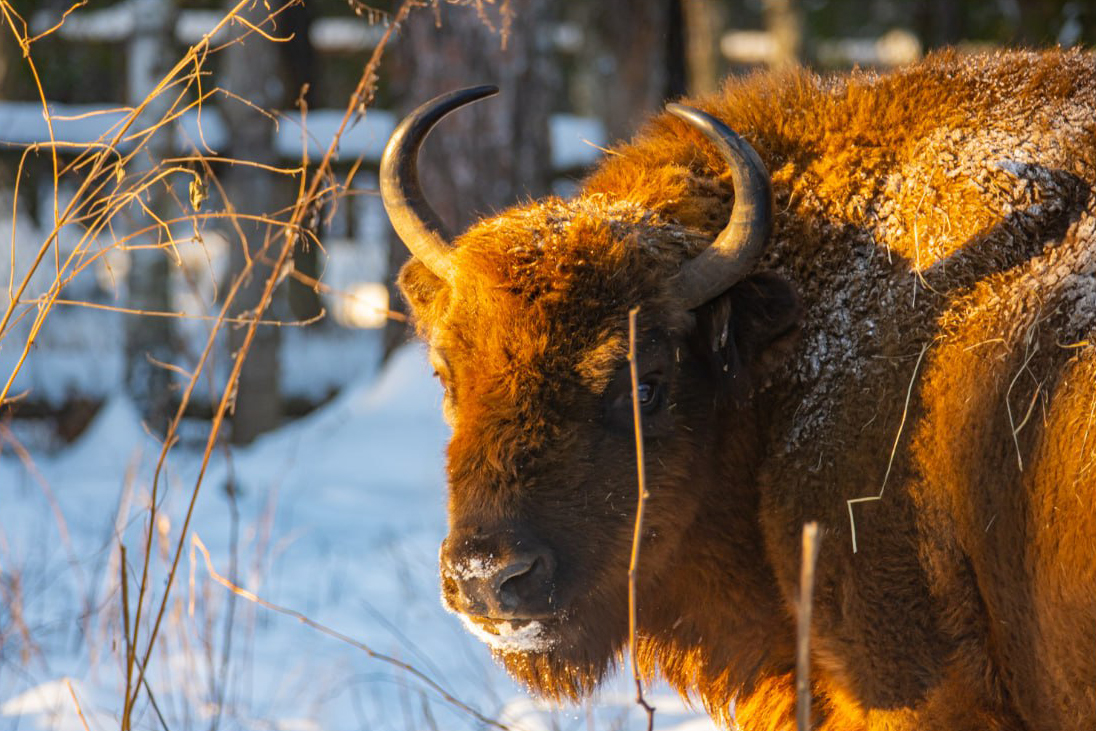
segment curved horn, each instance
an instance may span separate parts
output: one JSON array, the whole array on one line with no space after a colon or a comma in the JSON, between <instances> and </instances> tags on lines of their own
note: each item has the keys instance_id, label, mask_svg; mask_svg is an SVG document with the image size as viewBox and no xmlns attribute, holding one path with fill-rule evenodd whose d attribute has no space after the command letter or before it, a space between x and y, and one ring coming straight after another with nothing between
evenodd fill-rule
<instances>
[{"instance_id":1,"label":"curved horn","mask_svg":"<svg viewBox=\"0 0 1096 731\"><path fill-rule=\"evenodd\" d=\"M445 226L426 200L419 182L417 162L419 148L435 124L451 112L467 104L498 93L496 86L476 86L450 92L439 96L417 108L402 121L393 132L383 152L379 173L379 184L382 200L395 231L414 256L436 275L447 281L453 278L452 266L449 260L450 246Z\"/></svg>"},{"instance_id":2,"label":"curved horn","mask_svg":"<svg viewBox=\"0 0 1096 731\"><path fill-rule=\"evenodd\" d=\"M713 143L730 166L735 200L729 223L706 250L684 264L674 278L673 285L690 310L715 297L750 273L764 251L771 231L773 208L770 176L764 164L753 148L725 124L710 115L693 108L677 104L667 104L667 110L701 132Z\"/></svg>"}]
</instances>

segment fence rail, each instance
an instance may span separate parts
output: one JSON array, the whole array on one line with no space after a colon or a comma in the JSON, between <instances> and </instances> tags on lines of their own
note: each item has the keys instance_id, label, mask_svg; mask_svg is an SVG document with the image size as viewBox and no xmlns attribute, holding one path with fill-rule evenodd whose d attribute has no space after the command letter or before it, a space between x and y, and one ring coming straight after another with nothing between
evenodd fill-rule
<instances>
[{"instance_id":1,"label":"fence rail","mask_svg":"<svg viewBox=\"0 0 1096 731\"><path fill-rule=\"evenodd\" d=\"M606 140L605 128L597 119L557 113L549 119L553 168L558 172L573 171L592 164L601 156ZM104 139L131 111L121 106L59 104L47 103L56 141L68 145L88 145ZM0 102L0 151L16 151L31 145L49 145L49 130L41 104L33 102ZM395 115L389 110L370 109L358 122L343 133L338 152L343 159L363 158L372 163L378 162L384 146L396 123ZM227 144L228 136L222 116L214 105L206 105L199 114L197 110L186 111L176 122L175 147L180 153L198 151L214 154ZM345 112L337 109L316 109L307 113L308 152L313 158L326 150L333 139ZM301 160L305 136L300 113L296 111L281 112L274 143L277 153L286 160Z\"/></svg>"},{"instance_id":2,"label":"fence rail","mask_svg":"<svg viewBox=\"0 0 1096 731\"><path fill-rule=\"evenodd\" d=\"M893 67L915 62L924 54L920 40L911 31L896 29L880 36L872 38L846 38L814 39L811 56L824 66L850 66L855 65ZM771 64L777 59L779 52L777 40L772 33L766 31L736 30L724 34L720 41L720 49L725 58L733 63L754 64Z\"/></svg>"},{"instance_id":3,"label":"fence rail","mask_svg":"<svg viewBox=\"0 0 1096 731\"><path fill-rule=\"evenodd\" d=\"M72 13L56 31L61 39L72 42L119 43L128 41L136 32L139 8L134 0L124 0L109 7ZM351 53L371 50L383 35L385 27L379 24L369 24L359 19L337 18L318 18L312 21L309 36L311 42L318 51L330 53ZM198 42L217 25L224 16L224 12L205 10L180 10L174 24L174 37L180 43L188 46ZM53 26L58 20L55 13L41 11L35 15L31 22L33 32L40 33ZM211 39L216 42L227 39L227 33L223 32Z\"/></svg>"}]
</instances>

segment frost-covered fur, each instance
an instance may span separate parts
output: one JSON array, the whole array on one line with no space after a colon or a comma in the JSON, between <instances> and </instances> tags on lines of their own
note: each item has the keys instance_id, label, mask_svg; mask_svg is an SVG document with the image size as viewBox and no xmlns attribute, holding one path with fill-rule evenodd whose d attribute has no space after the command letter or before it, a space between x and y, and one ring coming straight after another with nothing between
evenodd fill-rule
<instances>
[{"instance_id":1,"label":"frost-covered fur","mask_svg":"<svg viewBox=\"0 0 1096 731\"><path fill-rule=\"evenodd\" d=\"M750 730L794 728L793 625L801 525L817 519L823 528L812 636L817 729L1093 729L1096 721L1096 56L1075 51L972 56L941 54L902 71L825 79L797 72L732 81L720 95L691 102L726 121L754 146L772 173L777 212L772 242L757 274L691 314L680 308L667 281L683 259L695 255L726 222L733 197L724 164L701 136L670 115L659 115L633 142L616 148L573 199L534 202L483 221L456 241L457 282L446 286L417 262L407 265L401 282L446 384L453 439L449 453L451 530L442 561L467 562L464 536L488 536L492 555L510 551L505 534L534 535L558 560L550 599L556 615L537 632L551 650L497 653L514 674L543 695L576 696L592 688L626 643L626 575L634 506L634 467L624 374L628 307L641 305L641 367L665 383L666 406L645 423L652 494L640 579L640 660L723 719ZM454 587L442 581L448 603L455 606Z\"/></svg>"}]
</instances>

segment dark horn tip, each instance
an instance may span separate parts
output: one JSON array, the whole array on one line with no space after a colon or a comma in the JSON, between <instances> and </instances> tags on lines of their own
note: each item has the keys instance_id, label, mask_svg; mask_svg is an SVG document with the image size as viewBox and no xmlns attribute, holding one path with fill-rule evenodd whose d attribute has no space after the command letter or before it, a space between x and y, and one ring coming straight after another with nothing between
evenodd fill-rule
<instances>
[{"instance_id":1,"label":"dark horn tip","mask_svg":"<svg viewBox=\"0 0 1096 731\"><path fill-rule=\"evenodd\" d=\"M707 249L683 265L676 277L678 291L691 308L706 302L749 274L762 254L768 241L772 225L773 209L771 182L767 168L754 148L721 120L700 110L680 104L666 104L667 111L698 131L717 149L729 167L735 199L728 224Z\"/></svg>"},{"instance_id":2,"label":"dark horn tip","mask_svg":"<svg viewBox=\"0 0 1096 731\"><path fill-rule=\"evenodd\" d=\"M718 136L724 129L734 134L732 130L716 118L695 108L677 103L668 103L665 107L666 111L688 124L710 138Z\"/></svg>"},{"instance_id":3,"label":"dark horn tip","mask_svg":"<svg viewBox=\"0 0 1096 731\"><path fill-rule=\"evenodd\" d=\"M407 120L418 119L427 119L430 126L441 118L458 108L479 100L499 94L499 87L492 85L479 85L455 90L442 94L423 104L409 115Z\"/></svg>"},{"instance_id":4,"label":"dark horn tip","mask_svg":"<svg viewBox=\"0 0 1096 731\"><path fill-rule=\"evenodd\" d=\"M498 93L498 87L493 85L480 85L456 90L440 95L418 107L397 125L385 147L381 158L378 179L382 200L395 231L415 257L436 275L448 281L452 276L452 267L448 260L451 238L444 223L426 200L419 183L417 161L419 148L433 127L445 116L463 106Z\"/></svg>"},{"instance_id":5,"label":"dark horn tip","mask_svg":"<svg viewBox=\"0 0 1096 731\"><path fill-rule=\"evenodd\" d=\"M442 94L422 104L408 115L398 124L385 148L381 162L382 172L399 164L414 168L414 159L419 146L436 123L452 111L476 101L498 94L499 88L494 85L480 85L456 90Z\"/></svg>"},{"instance_id":6,"label":"dark horn tip","mask_svg":"<svg viewBox=\"0 0 1096 731\"><path fill-rule=\"evenodd\" d=\"M718 145L722 143L727 144L740 157L746 160L765 176L767 184L768 174L767 167L757 154L756 150L737 133L721 120L701 110L685 105L677 103L668 103L665 108L669 113L677 117L699 131L712 142Z\"/></svg>"},{"instance_id":7,"label":"dark horn tip","mask_svg":"<svg viewBox=\"0 0 1096 731\"><path fill-rule=\"evenodd\" d=\"M465 93L478 99L499 94L499 87L491 84L486 84L469 87L459 90L454 93Z\"/></svg>"},{"instance_id":8,"label":"dark horn tip","mask_svg":"<svg viewBox=\"0 0 1096 731\"><path fill-rule=\"evenodd\" d=\"M665 109L672 114L693 126L702 127L711 127L711 123L715 118L697 109L675 102L665 104Z\"/></svg>"}]
</instances>

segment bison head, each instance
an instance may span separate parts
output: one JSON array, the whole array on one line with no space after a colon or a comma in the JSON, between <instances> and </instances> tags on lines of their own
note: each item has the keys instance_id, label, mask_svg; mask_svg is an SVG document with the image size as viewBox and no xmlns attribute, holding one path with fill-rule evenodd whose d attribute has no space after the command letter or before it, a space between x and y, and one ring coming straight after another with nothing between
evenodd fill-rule
<instances>
[{"instance_id":1,"label":"bison head","mask_svg":"<svg viewBox=\"0 0 1096 731\"><path fill-rule=\"evenodd\" d=\"M628 641L628 566L636 505L636 465L628 355L628 310L639 305L638 386L651 495L643 538L638 607L641 633L652 637L675 622L673 581L684 576L682 556L707 511L712 489L728 478L748 480L750 436L737 434L734 415L743 411L750 371L796 326L795 294L773 275L749 275L769 235L772 197L765 167L751 147L718 120L690 108L672 105L669 111L701 131L728 164L735 201L729 224L715 237L654 207L602 192L528 203L482 221L451 243L421 193L416 170L417 149L431 128L450 110L496 92L489 86L445 94L409 115L394 133L382 161L381 191L394 227L415 256L401 272L400 284L445 390L445 413L454 433L448 449L449 531L440 552L443 600L516 676L538 693L574 698L592 689Z\"/></svg>"}]
</instances>

